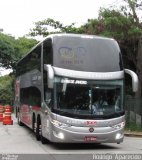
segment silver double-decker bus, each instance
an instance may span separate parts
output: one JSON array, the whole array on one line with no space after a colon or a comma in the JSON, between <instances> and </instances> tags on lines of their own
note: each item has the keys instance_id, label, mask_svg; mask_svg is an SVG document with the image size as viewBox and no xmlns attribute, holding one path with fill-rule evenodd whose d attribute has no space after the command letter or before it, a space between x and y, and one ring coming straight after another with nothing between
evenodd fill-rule
<instances>
[{"instance_id":1,"label":"silver double-decker bus","mask_svg":"<svg viewBox=\"0 0 142 160\"><path fill-rule=\"evenodd\" d=\"M25 125L31 128L35 133L37 140L41 140L43 144L49 141L63 143L119 143L123 142L125 121L124 98L124 83L125 73L128 73L132 78L132 88L135 93L138 87L138 79L136 74L132 71L128 69L124 69L120 49L116 41L113 39L90 35L66 34L55 34L47 37L39 43L23 58L17 63L15 90L15 106L17 119L19 125Z\"/></svg>"}]
</instances>

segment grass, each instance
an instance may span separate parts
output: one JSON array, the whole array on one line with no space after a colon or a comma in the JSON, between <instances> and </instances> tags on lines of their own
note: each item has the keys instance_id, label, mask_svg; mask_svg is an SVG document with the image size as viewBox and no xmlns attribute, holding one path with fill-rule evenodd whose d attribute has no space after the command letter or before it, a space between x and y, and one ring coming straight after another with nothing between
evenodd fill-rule
<instances>
[{"instance_id":1,"label":"grass","mask_svg":"<svg viewBox=\"0 0 142 160\"><path fill-rule=\"evenodd\" d=\"M133 131L142 132L142 126L140 126L136 124L133 122L129 123L131 124L126 124L125 130L128 131Z\"/></svg>"}]
</instances>

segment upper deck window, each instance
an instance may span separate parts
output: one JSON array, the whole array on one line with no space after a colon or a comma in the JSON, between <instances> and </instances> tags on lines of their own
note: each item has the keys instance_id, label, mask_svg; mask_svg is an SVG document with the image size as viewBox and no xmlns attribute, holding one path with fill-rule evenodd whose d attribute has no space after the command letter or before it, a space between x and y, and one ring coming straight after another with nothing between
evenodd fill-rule
<instances>
[{"instance_id":1,"label":"upper deck window","mask_svg":"<svg viewBox=\"0 0 142 160\"><path fill-rule=\"evenodd\" d=\"M69 69L74 70L86 71L93 72L112 72L119 71L123 69L122 63L119 46L118 46L117 42L111 39L99 38L87 38L63 36L61 37L55 37L53 46L54 58L53 64L57 67Z\"/></svg>"},{"instance_id":2,"label":"upper deck window","mask_svg":"<svg viewBox=\"0 0 142 160\"><path fill-rule=\"evenodd\" d=\"M41 69L40 70L41 66L41 45L38 46L27 55L17 64L17 69L16 73L17 71L17 76L19 76L23 74L32 70L36 69L40 71Z\"/></svg>"}]
</instances>

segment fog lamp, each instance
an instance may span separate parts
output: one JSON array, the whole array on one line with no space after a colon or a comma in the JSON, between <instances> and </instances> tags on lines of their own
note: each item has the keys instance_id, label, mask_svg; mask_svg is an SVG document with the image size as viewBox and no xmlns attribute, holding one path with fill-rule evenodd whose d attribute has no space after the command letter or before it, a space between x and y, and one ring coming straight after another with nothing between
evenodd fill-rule
<instances>
[{"instance_id":1,"label":"fog lamp","mask_svg":"<svg viewBox=\"0 0 142 160\"><path fill-rule=\"evenodd\" d=\"M117 133L115 139L117 140L121 138L121 133Z\"/></svg>"},{"instance_id":2,"label":"fog lamp","mask_svg":"<svg viewBox=\"0 0 142 160\"><path fill-rule=\"evenodd\" d=\"M60 139L64 139L64 135L61 131L59 134L58 132L58 136Z\"/></svg>"},{"instance_id":3,"label":"fog lamp","mask_svg":"<svg viewBox=\"0 0 142 160\"><path fill-rule=\"evenodd\" d=\"M54 136L58 138L63 140L65 138L63 133L62 132L56 133L54 130L53 132Z\"/></svg>"}]
</instances>

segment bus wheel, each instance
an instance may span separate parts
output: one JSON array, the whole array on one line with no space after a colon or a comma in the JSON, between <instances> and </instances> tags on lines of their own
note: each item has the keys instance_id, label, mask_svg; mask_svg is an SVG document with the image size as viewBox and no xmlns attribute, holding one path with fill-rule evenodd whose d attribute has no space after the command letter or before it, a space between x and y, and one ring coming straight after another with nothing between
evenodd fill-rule
<instances>
[{"instance_id":1,"label":"bus wheel","mask_svg":"<svg viewBox=\"0 0 142 160\"><path fill-rule=\"evenodd\" d=\"M21 122L20 117L20 112L17 112L17 121L19 126L23 126L24 124Z\"/></svg>"},{"instance_id":2,"label":"bus wheel","mask_svg":"<svg viewBox=\"0 0 142 160\"><path fill-rule=\"evenodd\" d=\"M46 138L42 136L42 131L41 134L41 142L42 144L46 144L47 143L47 139Z\"/></svg>"},{"instance_id":3,"label":"bus wheel","mask_svg":"<svg viewBox=\"0 0 142 160\"><path fill-rule=\"evenodd\" d=\"M41 135L40 134L41 130L40 125L41 127L40 122L41 121L37 121L36 134L36 138L38 142L41 138Z\"/></svg>"},{"instance_id":4,"label":"bus wheel","mask_svg":"<svg viewBox=\"0 0 142 160\"><path fill-rule=\"evenodd\" d=\"M35 134L36 132L36 125L35 120L35 116L33 116L32 121L32 129Z\"/></svg>"}]
</instances>

